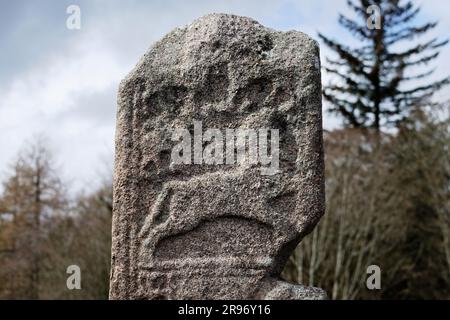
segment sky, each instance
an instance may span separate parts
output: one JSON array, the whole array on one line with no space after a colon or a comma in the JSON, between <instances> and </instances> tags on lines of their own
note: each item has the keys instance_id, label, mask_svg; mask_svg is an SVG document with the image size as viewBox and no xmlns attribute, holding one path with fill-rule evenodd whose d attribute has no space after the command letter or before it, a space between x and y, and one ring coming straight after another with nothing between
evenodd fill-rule
<instances>
[{"instance_id":1,"label":"sky","mask_svg":"<svg viewBox=\"0 0 450 320\"><path fill-rule=\"evenodd\" d=\"M133 67L152 44L174 28L188 24L198 17L213 12L230 13L252 17L264 25L279 30L299 30L316 39L319 31L342 42L356 44L355 40L337 24L338 13L350 15L345 0L284 0L280 1L248 0L139 1L103 0L67 1L63 0L17 1L0 0L0 178L2 182L9 172L9 166L15 159L20 149L39 135L46 137L58 168L65 182L75 191L89 191L103 183L100 177L111 173L113 164L116 99L119 82ZM444 39L449 38L450 20L447 16L450 4L443 0L416 1L422 8L419 21L438 20L438 26L431 34ZM436 69L434 79L444 78L450 69L450 46L446 46L435 63ZM81 29L69 30L66 26L67 15L66 10L69 5L78 5L81 10ZM340 120L324 112L324 127L329 130L340 126ZM450 91L446 90L437 94L437 100L447 100L450 96ZM332 54L321 45L321 60ZM323 75L323 82L327 82L327 75Z\"/></svg>"}]
</instances>

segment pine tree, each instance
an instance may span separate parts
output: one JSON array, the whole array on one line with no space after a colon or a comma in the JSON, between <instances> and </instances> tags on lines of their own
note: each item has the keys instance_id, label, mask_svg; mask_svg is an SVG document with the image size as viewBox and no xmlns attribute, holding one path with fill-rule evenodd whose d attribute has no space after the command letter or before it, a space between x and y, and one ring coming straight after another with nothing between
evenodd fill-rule
<instances>
[{"instance_id":1,"label":"pine tree","mask_svg":"<svg viewBox=\"0 0 450 320\"><path fill-rule=\"evenodd\" d=\"M432 74L433 70L417 71L438 57L440 48L447 44L448 40L440 41L436 38L421 44L403 46L407 41L411 41L436 27L436 22L427 23L417 26L412 25L420 10L419 6L415 7L410 1L404 2L400 0L362 0L356 1L348 0L347 2L351 9L356 12L359 21L350 19L340 14L339 19L339 24L348 30L361 42L361 46L352 48L319 34L324 43L338 55L338 59L327 59L328 65L325 69L328 73L340 80L338 84L330 84L324 88L324 98L331 103L330 111L342 115L347 126L362 128L373 128L378 131L383 127L390 127L397 124L407 118L413 106L423 103L431 97L434 92L450 82L450 77L422 85L414 85L414 80L422 81ZM379 10L379 24L375 24L376 12L372 10L375 4ZM398 50L399 43L401 48L409 48Z\"/></svg>"}]
</instances>

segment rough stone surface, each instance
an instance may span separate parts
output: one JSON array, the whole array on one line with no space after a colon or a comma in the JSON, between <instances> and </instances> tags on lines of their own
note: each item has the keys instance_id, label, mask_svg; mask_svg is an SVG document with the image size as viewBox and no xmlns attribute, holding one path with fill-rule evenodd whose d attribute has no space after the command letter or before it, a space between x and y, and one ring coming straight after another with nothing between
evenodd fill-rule
<instances>
[{"instance_id":1,"label":"rough stone surface","mask_svg":"<svg viewBox=\"0 0 450 320\"><path fill-rule=\"evenodd\" d=\"M154 44L120 85L117 117L111 286L110 299L322 299L326 297L321 289L285 283L278 277L288 257L303 237L311 231L324 212L324 190L319 47L316 42L304 34L296 31L280 32L265 27L250 18L221 14L211 14L198 19L188 26L176 29ZM192 128L194 120L202 122L204 128L274 128L279 130L280 171L273 175L262 175L258 166L193 164L171 165L171 152L176 142L171 139L175 128Z\"/></svg>"}]
</instances>

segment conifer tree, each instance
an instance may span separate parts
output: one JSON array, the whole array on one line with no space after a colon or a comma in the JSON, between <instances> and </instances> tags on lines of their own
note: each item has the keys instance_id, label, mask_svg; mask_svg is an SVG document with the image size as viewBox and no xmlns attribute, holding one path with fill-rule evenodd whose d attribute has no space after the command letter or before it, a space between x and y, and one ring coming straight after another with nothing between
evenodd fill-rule
<instances>
[{"instance_id":1,"label":"conifer tree","mask_svg":"<svg viewBox=\"0 0 450 320\"><path fill-rule=\"evenodd\" d=\"M415 7L411 1L393 0L348 0L347 3L357 16L357 20L350 19L341 14L339 18L339 24L351 32L361 43L360 47L353 48L319 34L324 43L337 54L338 59L327 59L328 65L325 70L340 81L324 86L324 98L331 103L330 111L342 115L346 125L351 127L379 129L396 125L407 117L414 106L427 102L434 92L450 82L450 77L437 81L420 84L434 71L426 65L438 57L440 48L447 44L448 40L441 41L436 38L418 44L416 39L436 27L436 21L414 26L414 21L419 13L421 7Z\"/></svg>"}]
</instances>

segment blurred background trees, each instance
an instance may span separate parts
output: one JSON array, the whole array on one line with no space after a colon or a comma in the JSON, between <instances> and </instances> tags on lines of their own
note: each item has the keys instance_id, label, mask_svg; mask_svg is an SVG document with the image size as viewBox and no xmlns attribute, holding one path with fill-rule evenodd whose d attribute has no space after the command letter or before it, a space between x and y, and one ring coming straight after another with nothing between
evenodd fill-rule
<instances>
[{"instance_id":1,"label":"blurred background trees","mask_svg":"<svg viewBox=\"0 0 450 320\"><path fill-rule=\"evenodd\" d=\"M422 69L438 56L439 50L447 41L439 41L435 38L423 43L416 43L415 39L436 27L435 22L418 25L412 24L420 11L411 1L387 0L348 0L348 4L356 14L358 21L340 15L339 23L357 37L361 44L359 48L351 48L320 34L318 35L338 58L327 59L324 69L332 76L330 83L324 86L324 98L329 104L329 110L343 119L344 129L325 133L326 189L326 214L313 231L298 247L282 274L289 281L324 287L333 299L450 299L449 239L450 217L450 161L449 157L450 135L449 103L437 104L430 100L436 91L449 83L449 77L436 81L427 81L433 70ZM369 291L366 286L367 268L370 264L381 267L381 290ZM374 9L368 10L373 5L380 10L379 27L369 27L367 21L373 18ZM398 42L409 41L410 48L399 51Z\"/></svg>"},{"instance_id":2,"label":"blurred background trees","mask_svg":"<svg viewBox=\"0 0 450 320\"><path fill-rule=\"evenodd\" d=\"M26 146L13 165L9 176L4 183L3 192L0 197L0 298L13 299L22 299L107 298L108 292L111 235L112 191L111 185L107 184L91 195L69 199L44 140L38 139ZM82 271L82 290L68 290L66 284L68 265L79 265Z\"/></svg>"},{"instance_id":3,"label":"blurred background trees","mask_svg":"<svg viewBox=\"0 0 450 320\"><path fill-rule=\"evenodd\" d=\"M333 77L333 81L324 87L324 97L330 104L330 110L343 118L346 125L350 127L378 129L396 126L408 117L413 108L434 94L437 90L450 83L450 76L438 81L419 82L428 78L433 73L433 69L423 68L438 57L440 48L447 44L449 40L439 41L436 37L419 44L416 39L435 28L438 23L434 22L419 24L413 24L420 11L411 1L387 0L348 0L347 3L357 16L356 20L340 15L338 23L355 36L361 45L357 49L338 42L319 33L320 40L336 54L337 58L327 58L324 69ZM376 10L380 10L380 14L376 14Z\"/></svg>"},{"instance_id":4,"label":"blurred background trees","mask_svg":"<svg viewBox=\"0 0 450 320\"><path fill-rule=\"evenodd\" d=\"M449 106L440 106L442 111L438 117L419 109L413 112L409 120L402 125L397 134L382 134L380 139L376 133L369 134L366 130L350 128L325 133L326 167L326 213L312 233L303 240L291 257L282 276L289 281L325 288L332 299L450 299L449 233L450 223L450 163L449 159L450 127ZM378 265L381 269L381 290L368 290L366 286L367 268L371 265Z\"/></svg>"}]
</instances>

